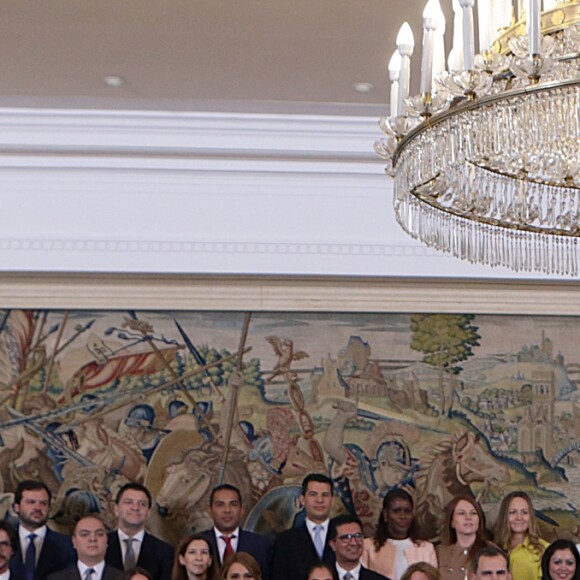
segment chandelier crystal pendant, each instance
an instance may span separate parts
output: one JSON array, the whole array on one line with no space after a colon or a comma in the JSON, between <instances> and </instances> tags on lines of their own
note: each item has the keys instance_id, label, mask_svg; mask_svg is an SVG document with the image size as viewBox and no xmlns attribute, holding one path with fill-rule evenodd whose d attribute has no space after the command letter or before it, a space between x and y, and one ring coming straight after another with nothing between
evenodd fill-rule
<instances>
[{"instance_id":1,"label":"chandelier crystal pendant","mask_svg":"<svg viewBox=\"0 0 580 580\"><path fill-rule=\"evenodd\" d=\"M388 162L387 171L395 180L394 208L399 224L411 235L430 246L474 263L508 267L517 271L531 271L570 276L578 276L580 225L580 0L545 0L542 12L539 0L527 0L516 22L511 0L477 0L479 54L474 51L474 0L454 0L454 44L445 71L435 49L444 19L438 0L429 0L424 12L421 94L409 97L408 69L414 43L408 23L403 24L397 40L397 51L388 66L391 83L391 116L379 121L385 137L375 143L375 151Z\"/></svg>"}]
</instances>

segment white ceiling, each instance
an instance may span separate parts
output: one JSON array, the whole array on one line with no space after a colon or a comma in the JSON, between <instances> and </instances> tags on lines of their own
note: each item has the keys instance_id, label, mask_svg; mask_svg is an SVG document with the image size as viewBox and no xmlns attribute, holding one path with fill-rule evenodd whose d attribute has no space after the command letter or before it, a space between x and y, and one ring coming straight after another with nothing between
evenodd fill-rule
<instances>
[{"instance_id":1,"label":"white ceiling","mask_svg":"<svg viewBox=\"0 0 580 580\"><path fill-rule=\"evenodd\" d=\"M394 49L397 30L406 18L412 24L418 48L421 42L421 15L425 0L175 0L2 0L0 11L0 106L44 106L298 113L380 114L387 112L388 86L387 63ZM106 85L103 80L106 75L120 75L127 82L118 89ZM375 88L369 93L357 93L352 86L358 82L371 82ZM417 72L421 53L416 49L413 66Z\"/></svg>"}]
</instances>

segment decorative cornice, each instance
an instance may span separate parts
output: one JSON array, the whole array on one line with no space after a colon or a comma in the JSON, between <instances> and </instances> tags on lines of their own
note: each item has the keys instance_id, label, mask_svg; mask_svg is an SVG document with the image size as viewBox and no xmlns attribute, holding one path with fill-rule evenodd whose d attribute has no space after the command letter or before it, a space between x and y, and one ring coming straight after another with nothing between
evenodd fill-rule
<instances>
[{"instance_id":1,"label":"decorative cornice","mask_svg":"<svg viewBox=\"0 0 580 580\"><path fill-rule=\"evenodd\" d=\"M192 155L213 158L307 159L362 161L378 165L382 163L372 150L373 138L380 135L375 119L362 117L335 117L292 115L272 115L143 111L121 111L0 109L0 153L15 154L47 153L68 156L80 153L98 155L134 155L187 157Z\"/></svg>"},{"instance_id":2,"label":"decorative cornice","mask_svg":"<svg viewBox=\"0 0 580 580\"><path fill-rule=\"evenodd\" d=\"M371 148L379 133L376 118L130 111L0 109L0 203L3 225L0 229L0 272L132 272L190 274L330 275L397 276L513 276L509 272L477 267L431 251L407 237L395 223L392 207L392 183L384 174L382 163Z\"/></svg>"},{"instance_id":3,"label":"decorative cornice","mask_svg":"<svg viewBox=\"0 0 580 580\"><path fill-rule=\"evenodd\" d=\"M228 276L108 275L83 274L0 274L0 304L5 308L127 309L150 310L283 311L403 312L431 312L495 314L580 315L580 285L573 283L520 281L389 278L384 277Z\"/></svg>"}]
</instances>

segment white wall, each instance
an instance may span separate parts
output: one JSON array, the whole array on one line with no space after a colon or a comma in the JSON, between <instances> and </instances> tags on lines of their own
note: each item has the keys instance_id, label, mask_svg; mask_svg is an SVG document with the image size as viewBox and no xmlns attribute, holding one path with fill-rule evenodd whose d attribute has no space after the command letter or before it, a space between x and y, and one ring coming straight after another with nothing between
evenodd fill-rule
<instances>
[{"instance_id":1,"label":"white wall","mask_svg":"<svg viewBox=\"0 0 580 580\"><path fill-rule=\"evenodd\" d=\"M497 269L477 267L437 253L408 238L396 224L392 208L392 182L385 176L382 163L371 147L380 134L376 119L362 118L155 112L0 109L0 272L76 272L278 274L331 274L336 275L477 277L532 277Z\"/></svg>"}]
</instances>

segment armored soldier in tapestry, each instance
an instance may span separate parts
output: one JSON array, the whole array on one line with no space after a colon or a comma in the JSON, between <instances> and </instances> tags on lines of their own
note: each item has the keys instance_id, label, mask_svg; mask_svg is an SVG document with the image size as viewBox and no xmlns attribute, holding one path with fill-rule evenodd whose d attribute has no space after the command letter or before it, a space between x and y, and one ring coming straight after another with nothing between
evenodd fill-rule
<instances>
[{"instance_id":1,"label":"armored soldier in tapestry","mask_svg":"<svg viewBox=\"0 0 580 580\"><path fill-rule=\"evenodd\" d=\"M335 511L358 515L368 536L374 532L383 496L394 487L403 487L414 497L418 522L430 538L439 536L443 506L457 494L477 498L492 523L501 497L513 489L524 490L532 497L546 538L564 536L580 542L580 471L578 451L580 447L580 325L575 318L438 314L58 311L6 310L0 312L0 493L2 516L11 515L14 489L24 479L41 479L55 497L50 516L54 528L67 530L84 514L98 512L114 528L114 499L119 488L129 481L144 483L155 497L149 520L150 531L170 542L213 525L208 512L210 491L224 481L240 489L246 509L245 528L271 535L302 519L299 484L307 473L318 472L331 477L337 496Z\"/></svg>"}]
</instances>

